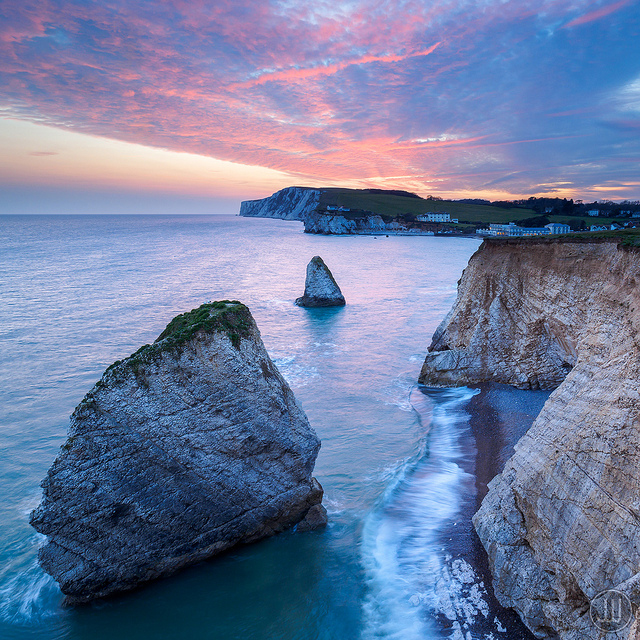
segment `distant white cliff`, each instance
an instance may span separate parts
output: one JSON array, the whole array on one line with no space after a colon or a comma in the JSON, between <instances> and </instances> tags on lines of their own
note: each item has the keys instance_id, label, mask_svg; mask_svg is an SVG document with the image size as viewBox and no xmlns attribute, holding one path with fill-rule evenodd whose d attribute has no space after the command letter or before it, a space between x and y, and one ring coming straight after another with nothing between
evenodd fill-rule
<instances>
[{"instance_id":1,"label":"distant white cliff","mask_svg":"<svg viewBox=\"0 0 640 640\"><path fill-rule=\"evenodd\" d=\"M407 227L395 221L385 222L381 216L373 213L368 213L356 218L348 218L343 215L332 215L317 211L313 211L304 215L303 220L306 233L330 235L356 234L367 235L375 233L408 233Z\"/></svg>"},{"instance_id":2,"label":"distant white cliff","mask_svg":"<svg viewBox=\"0 0 640 640\"><path fill-rule=\"evenodd\" d=\"M240 216L249 217L277 218L288 220L303 220L303 215L312 212L319 206L320 198L320 190L303 187L288 187L277 192L270 197L257 200L245 201L241 203Z\"/></svg>"}]
</instances>

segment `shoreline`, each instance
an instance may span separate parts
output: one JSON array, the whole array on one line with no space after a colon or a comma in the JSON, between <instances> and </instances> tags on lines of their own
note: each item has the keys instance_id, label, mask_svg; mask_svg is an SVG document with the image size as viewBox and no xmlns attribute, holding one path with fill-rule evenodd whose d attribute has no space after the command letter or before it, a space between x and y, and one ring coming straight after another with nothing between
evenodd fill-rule
<instances>
[{"instance_id":1,"label":"shoreline","mask_svg":"<svg viewBox=\"0 0 640 640\"><path fill-rule=\"evenodd\" d=\"M513 452L513 447L534 421L548 396L546 392L521 391L505 385L488 383L473 386L481 391L466 402L464 409L468 415L467 428L461 433L460 444L462 451L460 466L470 477L468 494L463 496L454 522L450 522L440 533L439 540L447 555L451 557L447 564L454 566L457 561L470 566L475 574L473 581L478 587L488 608L487 616L476 616L473 624L463 630L481 638L497 631L504 640L535 640L535 636L526 627L515 610L503 607L494 595L492 578L487 555L473 525L472 520L488 490L487 484L503 470L505 464ZM437 619L443 631L453 632L452 622L440 614ZM430 387L422 387L423 392Z\"/></svg>"}]
</instances>

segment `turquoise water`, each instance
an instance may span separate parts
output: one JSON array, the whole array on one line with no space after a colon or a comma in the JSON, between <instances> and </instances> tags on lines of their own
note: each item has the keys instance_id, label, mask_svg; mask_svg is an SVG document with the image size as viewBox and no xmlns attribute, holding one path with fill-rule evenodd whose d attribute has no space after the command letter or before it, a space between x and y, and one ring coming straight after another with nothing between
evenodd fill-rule
<instances>
[{"instance_id":1,"label":"turquoise water","mask_svg":"<svg viewBox=\"0 0 640 640\"><path fill-rule=\"evenodd\" d=\"M160 216L7 216L0 218L0 496L0 639L100 639L114 638L283 639L452 638L458 624L478 638L523 638L521 627L487 595L475 600L474 620L448 615L465 599L472 584L481 595L487 580L473 563L478 551L468 523L476 493L475 461L478 449L467 406L477 390L421 390L414 385L432 333L454 301L457 280L478 243L475 239L419 237L329 237L304 235L301 223L222 216L200 217ZM40 499L39 484L64 441L69 414L109 364L154 340L173 316L214 299L239 299L250 307L271 357L286 377L323 442L315 473L324 487L330 522L327 530L302 534L287 533L235 551L134 592L79 609L63 608L58 586L37 567L36 555L41 539L28 525L28 515ZM303 292L306 263L320 254L332 270L347 300L346 308L309 310L292 303ZM441 579L462 569L473 574L466 586ZM520 429L536 415L534 406L518 424ZM458 519L464 535L448 534Z\"/></svg>"}]
</instances>

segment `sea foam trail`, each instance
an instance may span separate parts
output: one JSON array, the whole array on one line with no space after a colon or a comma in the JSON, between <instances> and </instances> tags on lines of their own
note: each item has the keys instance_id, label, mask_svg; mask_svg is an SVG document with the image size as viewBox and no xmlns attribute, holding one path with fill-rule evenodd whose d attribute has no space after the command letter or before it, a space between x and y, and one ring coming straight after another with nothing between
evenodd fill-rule
<instances>
[{"instance_id":1,"label":"sea foam trail","mask_svg":"<svg viewBox=\"0 0 640 640\"><path fill-rule=\"evenodd\" d=\"M423 640L442 636L441 626L436 624L435 615L443 616L450 621L450 637L464 639L472 637L466 631L475 616L488 614L483 585L477 582L473 569L464 561L451 559L447 554L440 539L443 529L454 521L460 507L462 491L471 477L461 466L460 432L468 417L463 410L464 404L477 392L466 388L439 391L434 402L417 388L411 391L410 399L425 432L423 443L415 455L401 462L378 506L366 519L363 533L362 556L369 592L364 602L363 640L378 638L405 640Z\"/></svg>"},{"instance_id":2,"label":"sea foam trail","mask_svg":"<svg viewBox=\"0 0 640 640\"><path fill-rule=\"evenodd\" d=\"M61 594L54 580L42 570L34 559L25 570L17 573L0 584L0 618L9 623L16 625L28 625L40 623L41 619L58 614L61 598Z\"/></svg>"}]
</instances>

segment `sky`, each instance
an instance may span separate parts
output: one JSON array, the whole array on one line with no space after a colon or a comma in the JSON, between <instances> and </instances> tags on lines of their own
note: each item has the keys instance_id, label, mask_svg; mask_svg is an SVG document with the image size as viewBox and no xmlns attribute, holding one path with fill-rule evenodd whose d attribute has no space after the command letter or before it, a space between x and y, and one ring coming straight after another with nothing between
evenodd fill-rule
<instances>
[{"instance_id":1,"label":"sky","mask_svg":"<svg viewBox=\"0 0 640 640\"><path fill-rule=\"evenodd\" d=\"M0 5L0 213L237 213L240 200L264 197L290 185L401 188L425 195L506 199L544 195L599 200L640 200L640 0L473 0L331 0L74 0L4 0Z\"/></svg>"}]
</instances>

